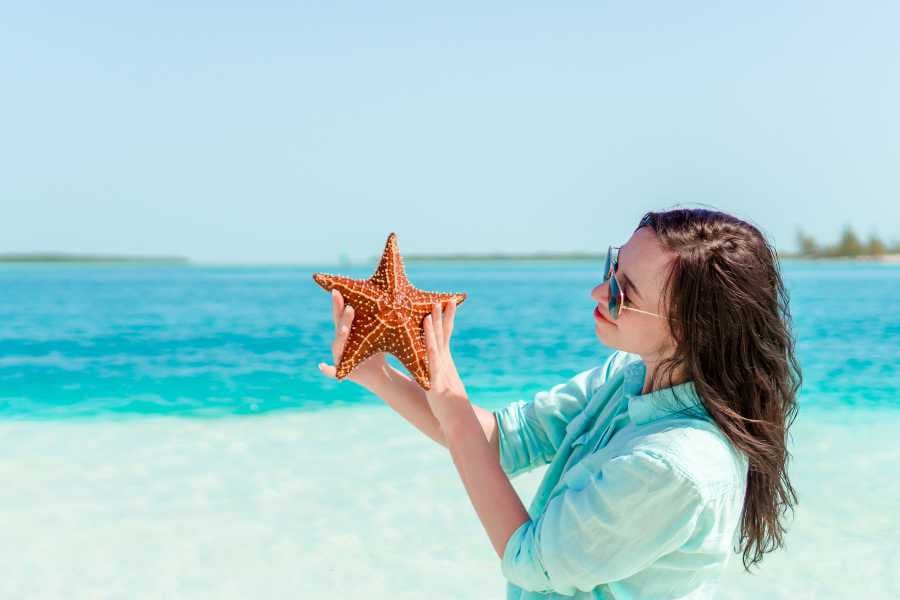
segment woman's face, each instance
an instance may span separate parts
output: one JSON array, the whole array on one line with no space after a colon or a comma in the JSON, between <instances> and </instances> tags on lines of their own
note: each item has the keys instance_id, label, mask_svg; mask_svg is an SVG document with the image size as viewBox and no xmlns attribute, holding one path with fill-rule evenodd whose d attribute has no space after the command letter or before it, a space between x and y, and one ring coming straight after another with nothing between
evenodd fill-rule
<instances>
[{"instance_id":1,"label":"woman's face","mask_svg":"<svg viewBox=\"0 0 900 600\"><path fill-rule=\"evenodd\" d=\"M675 255L662 249L652 228L644 226L635 231L630 238L619 250L616 273L617 279L625 295L625 306L666 316L666 307L662 305L663 286L668 267ZM625 309L620 309L618 319L612 321L608 308L611 281L607 280L593 288L591 296L598 304L598 310L603 318L594 317L597 336L607 347L640 355L646 362L659 360L668 356L675 347L665 319Z\"/></svg>"}]
</instances>

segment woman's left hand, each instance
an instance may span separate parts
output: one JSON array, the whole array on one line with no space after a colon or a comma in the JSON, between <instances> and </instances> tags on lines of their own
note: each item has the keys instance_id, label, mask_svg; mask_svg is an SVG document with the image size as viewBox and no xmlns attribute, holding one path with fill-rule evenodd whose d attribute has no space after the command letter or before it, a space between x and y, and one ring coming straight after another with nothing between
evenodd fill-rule
<instances>
[{"instance_id":1,"label":"woman's left hand","mask_svg":"<svg viewBox=\"0 0 900 600\"><path fill-rule=\"evenodd\" d=\"M456 300L449 300L447 311L443 311L439 303L433 304L432 313L424 318L425 343L429 368L431 388L425 393L433 413L444 429L452 418L463 410L471 410L467 393L457 371L450 349L450 341L453 329L456 309Z\"/></svg>"}]
</instances>

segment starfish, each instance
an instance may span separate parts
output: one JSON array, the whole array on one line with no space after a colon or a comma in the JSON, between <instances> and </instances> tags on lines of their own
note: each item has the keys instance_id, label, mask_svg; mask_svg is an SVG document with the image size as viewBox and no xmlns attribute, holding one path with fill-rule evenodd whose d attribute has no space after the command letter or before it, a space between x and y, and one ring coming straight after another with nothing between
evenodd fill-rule
<instances>
[{"instance_id":1,"label":"starfish","mask_svg":"<svg viewBox=\"0 0 900 600\"><path fill-rule=\"evenodd\" d=\"M440 293L417 289L407 279L395 235L392 231L388 237L380 262L374 274L365 281L328 273L313 273L314 281L327 291L338 289L347 304L352 306L355 314L339 361L336 367L336 378L342 379L371 355L383 351L394 355L407 369L420 386L427 390L431 387L424 332L424 317L431 313L433 304L448 302L455 299L458 306L468 297L466 293Z\"/></svg>"}]
</instances>

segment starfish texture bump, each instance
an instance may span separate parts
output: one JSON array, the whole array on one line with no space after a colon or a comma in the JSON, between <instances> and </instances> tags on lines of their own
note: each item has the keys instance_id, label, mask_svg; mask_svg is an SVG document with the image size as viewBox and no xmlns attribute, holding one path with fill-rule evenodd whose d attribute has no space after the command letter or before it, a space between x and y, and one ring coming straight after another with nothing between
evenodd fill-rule
<instances>
[{"instance_id":1,"label":"starfish texture bump","mask_svg":"<svg viewBox=\"0 0 900 600\"><path fill-rule=\"evenodd\" d=\"M424 330L424 317L431 313L433 304L449 302L455 298L457 306L467 298L466 293L440 293L417 289L407 279L394 232L388 236L380 262L374 274L365 281L328 273L313 273L314 281L327 291L338 289L347 304L354 308L354 317L335 374L341 380L368 357L382 351L392 354L406 367L420 386L427 390L431 388Z\"/></svg>"}]
</instances>

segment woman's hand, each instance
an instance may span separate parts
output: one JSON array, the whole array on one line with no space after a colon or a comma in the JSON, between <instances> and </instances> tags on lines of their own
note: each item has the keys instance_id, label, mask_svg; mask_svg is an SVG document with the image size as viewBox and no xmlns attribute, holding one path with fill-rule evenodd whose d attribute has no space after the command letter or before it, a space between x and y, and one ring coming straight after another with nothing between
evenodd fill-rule
<instances>
[{"instance_id":1,"label":"woman's hand","mask_svg":"<svg viewBox=\"0 0 900 600\"><path fill-rule=\"evenodd\" d=\"M456 309L456 302L454 298L449 303L445 313L439 303L435 303L431 314L425 317L424 322L425 342L429 366L430 390L426 390L426 397L433 413L441 424L442 428L446 428L450 420L462 410L471 410L467 393L457 371L450 349L450 341L452 334Z\"/></svg>"},{"instance_id":2,"label":"woman's hand","mask_svg":"<svg viewBox=\"0 0 900 600\"><path fill-rule=\"evenodd\" d=\"M332 313L335 326L335 337L332 343L332 352L334 364L319 363L318 368L325 375L332 378L336 378L336 366L339 361L349 333L354 314L354 309L350 305L345 306L342 296L338 290L332 289ZM386 377L386 370L388 366L385 352L378 352L369 357L361 363L344 378L368 388L376 380L381 377Z\"/></svg>"}]
</instances>

